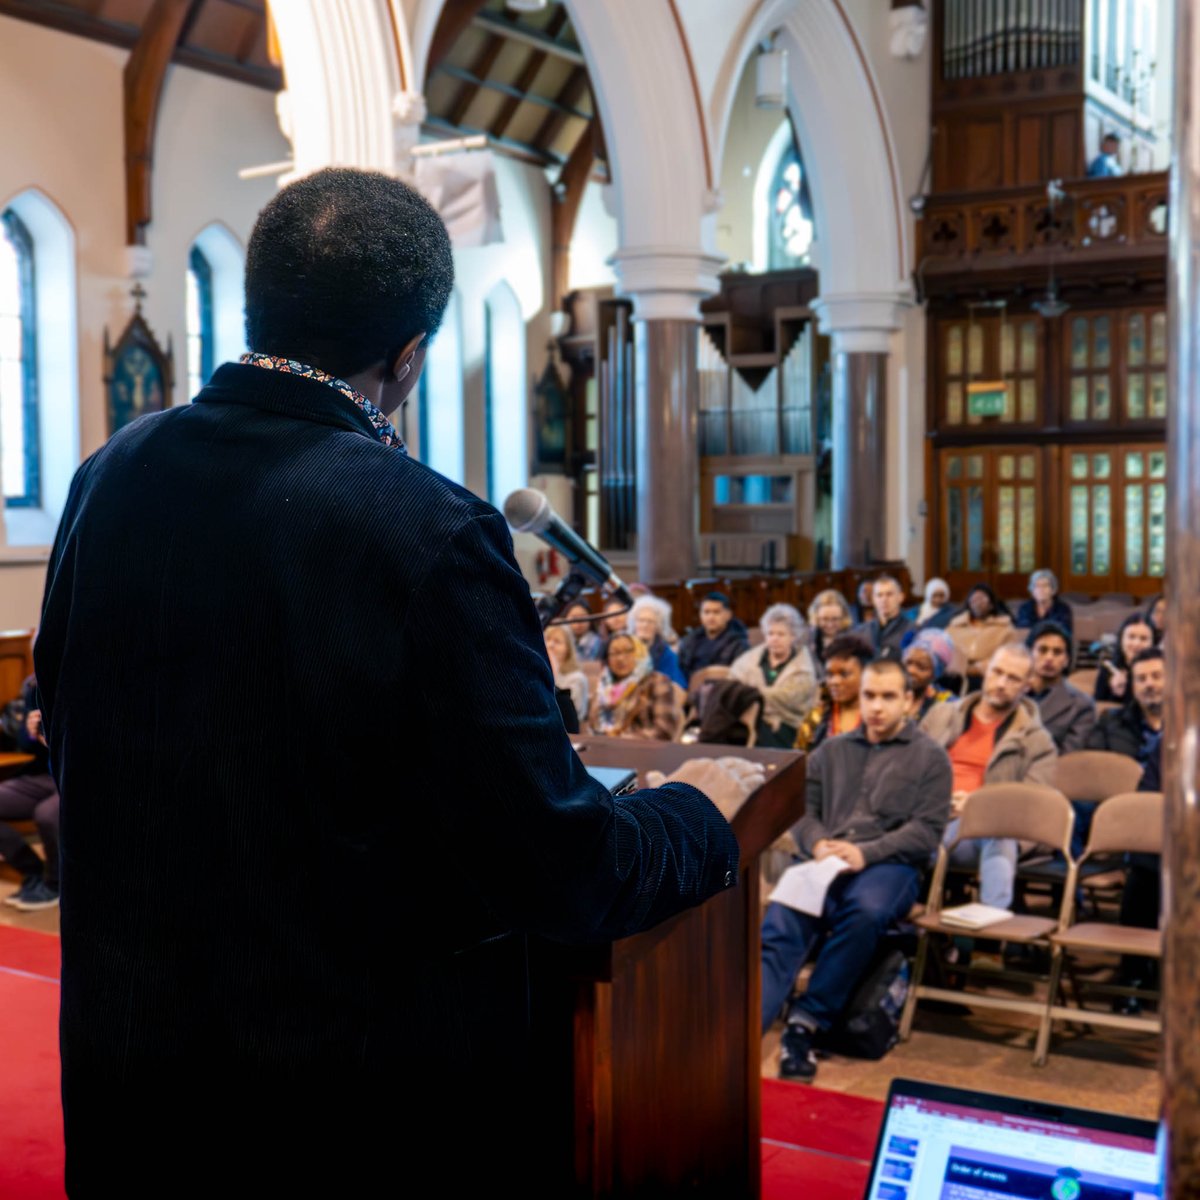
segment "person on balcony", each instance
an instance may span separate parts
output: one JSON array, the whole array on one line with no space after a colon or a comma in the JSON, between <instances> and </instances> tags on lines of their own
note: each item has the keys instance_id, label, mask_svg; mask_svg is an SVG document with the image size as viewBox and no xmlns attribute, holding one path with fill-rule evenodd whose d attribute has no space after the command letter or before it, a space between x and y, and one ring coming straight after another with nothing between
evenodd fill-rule
<instances>
[{"instance_id":1,"label":"person on balcony","mask_svg":"<svg viewBox=\"0 0 1200 1200\"><path fill-rule=\"evenodd\" d=\"M1109 131L1102 138L1099 152L1088 165L1087 174L1088 178L1101 177L1119 177L1126 173L1119 159L1120 139L1115 132Z\"/></svg>"}]
</instances>

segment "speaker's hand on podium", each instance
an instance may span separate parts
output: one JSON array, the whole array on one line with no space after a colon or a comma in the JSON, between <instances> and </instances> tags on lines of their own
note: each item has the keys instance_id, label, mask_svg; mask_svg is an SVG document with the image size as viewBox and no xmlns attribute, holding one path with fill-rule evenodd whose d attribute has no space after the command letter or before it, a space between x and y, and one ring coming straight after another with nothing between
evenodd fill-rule
<instances>
[{"instance_id":1,"label":"speaker's hand on podium","mask_svg":"<svg viewBox=\"0 0 1200 1200\"><path fill-rule=\"evenodd\" d=\"M761 764L733 756L717 758L699 757L688 760L669 776L657 771L648 772L647 782L650 787L656 787L665 782L683 782L695 787L713 801L727 821L731 821L746 799L765 782L765 770Z\"/></svg>"}]
</instances>

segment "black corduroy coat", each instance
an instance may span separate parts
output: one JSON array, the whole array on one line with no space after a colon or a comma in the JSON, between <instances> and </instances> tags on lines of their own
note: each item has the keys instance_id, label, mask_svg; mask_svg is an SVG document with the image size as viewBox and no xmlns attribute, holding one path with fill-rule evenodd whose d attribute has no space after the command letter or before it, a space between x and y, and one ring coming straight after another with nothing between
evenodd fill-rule
<instances>
[{"instance_id":1,"label":"black corduroy coat","mask_svg":"<svg viewBox=\"0 0 1200 1200\"><path fill-rule=\"evenodd\" d=\"M35 658L53 771L62 794L62 1060L69 1195L144 1195L369 1194L446 1152L453 1180L498 1179L529 1155L564 1111L535 1069L542 1040L527 937L605 942L650 926L726 888L737 878L737 845L714 805L679 783L614 799L585 772L563 727L536 612L499 512L377 437L364 414L331 388L311 379L228 363L192 404L142 418L121 431L76 472L51 559Z\"/></svg>"}]
</instances>

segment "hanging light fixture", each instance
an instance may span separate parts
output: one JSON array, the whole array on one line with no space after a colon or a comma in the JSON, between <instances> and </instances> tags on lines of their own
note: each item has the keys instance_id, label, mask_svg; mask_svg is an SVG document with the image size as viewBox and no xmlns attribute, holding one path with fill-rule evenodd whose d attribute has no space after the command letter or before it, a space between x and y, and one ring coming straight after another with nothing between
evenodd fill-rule
<instances>
[{"instance_id":1,"label":"hanging light fixture","mask_svg":"<svg viewBox=\"0 0 1200 1200\"><path fill-rule=\"evenodd\" d=\"M1060 298L1055 272L1055 248L1057 237L1057 229L1055 223L1055 214L1057 202L1065 197L1060 180L1051 180L1047 186L1048 209L1051 233L1048 282L1045 296L1033 302L1031 306L1035 312L1046 319L1060 317L1070 308L1070 304Z\"/></svg>"},{"instance_id":2,"label":"hanging light fixture","mask_svg":"<svg viewBox=\"0 0 1200 1200\"><path fill-rule=\"evenodd\" d=\"M774 110L783 110L786 106L786 51L775 47L773 37L761 44L756 61L756 106L761 109Z\"/></svg>"}]
</instances>

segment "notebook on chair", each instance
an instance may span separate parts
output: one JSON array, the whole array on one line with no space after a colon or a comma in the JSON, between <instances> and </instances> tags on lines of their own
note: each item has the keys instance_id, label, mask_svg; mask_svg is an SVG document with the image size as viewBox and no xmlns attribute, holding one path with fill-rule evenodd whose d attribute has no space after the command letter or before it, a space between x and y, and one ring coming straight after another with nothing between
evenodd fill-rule
<instances>
[{"instance_id":1,"label":"notebook on chair","mask_svg":"<svg viewBox=\"0 0 1200 1200\"><path fill-rule=\"evenodd\" d=\"M898 1078L891 1085L864 1200L1085 1200L1148 1200L1163 1196L1163 1148L1159 1122Z\"/></svg>"}]
</instances>

